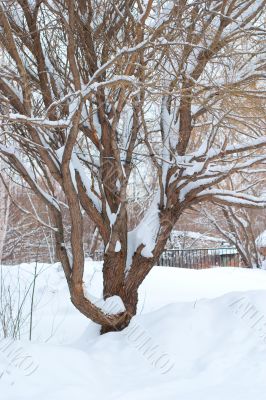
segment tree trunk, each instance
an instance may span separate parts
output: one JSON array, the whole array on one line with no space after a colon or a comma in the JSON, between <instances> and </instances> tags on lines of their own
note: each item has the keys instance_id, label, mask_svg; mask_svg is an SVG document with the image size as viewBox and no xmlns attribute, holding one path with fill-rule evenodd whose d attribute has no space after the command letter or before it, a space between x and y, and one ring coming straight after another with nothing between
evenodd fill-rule
<instances>
[{"instance_id":1,"label":"tree trunk","mask_svg":"<svg viewBox=\"0 0 266 400\"><path fill-rule=\"evenodd\" d=\"M7 234L8 222L10 207L10 198L8 194L6 193L5 189L2 184L1 186L1 180L0 183L0 218L1 222L0 231L0 265L1 263L3 258L3 254L6 237Z\"/></svg>"},{"instance_id":2,"label":"tree trunk","mask_svg":"<svg viewBox=\"0 0 266 400\"><path fill-rule=\"evenodd\" d=\"M104 286L103 291L103 296L105 300L110 297L115 296L119 296L122 300L126 309L126 313L118 320L113 324L111 324L108 322L102 326L101 330L101 334L113 331L120 331L127 327L130 322L132 318L136 313L137 309L138 297L138 286L130 290L127 289L126 284L125 269L126 259L123 252L111 252L105 254L103 268L103 282Z\"/></svg>"}]
</instances>

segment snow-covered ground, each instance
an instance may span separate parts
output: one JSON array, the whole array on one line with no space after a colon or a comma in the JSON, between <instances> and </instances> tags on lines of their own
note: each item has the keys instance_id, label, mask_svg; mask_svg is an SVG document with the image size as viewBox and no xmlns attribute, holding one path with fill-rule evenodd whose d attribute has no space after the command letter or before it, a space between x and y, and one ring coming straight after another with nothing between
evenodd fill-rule
<instances>
[{"instance_id":1,"label":"snow-covered ground","mask_svg":"<svg viewBox=\"0 0 266 400\"><path fill-rule=\"evenodd\" d=\"M4 400L69 400L74 398L99 400L264 400L266 391L266 271L228 268L215 268L207 270L189 270L156 266L141 287L138 315L124 332L110 333L100 337L97 326L91 323L71 305L63 275L58 264L52 266L39 264L36 285L32 343L28 341L28 324L23 325L20 342L0 339L0 398ZM3 268L1 273L12 282L10 286L16 287L20 276L20 295L32 280L34 265L25 265ZM100 297L102 288L101 263L88 262L86 268L86 280L88 289L92 295ZM25 311L30 303L30 297L25 303Z\"/></svg>"}]
</instances>

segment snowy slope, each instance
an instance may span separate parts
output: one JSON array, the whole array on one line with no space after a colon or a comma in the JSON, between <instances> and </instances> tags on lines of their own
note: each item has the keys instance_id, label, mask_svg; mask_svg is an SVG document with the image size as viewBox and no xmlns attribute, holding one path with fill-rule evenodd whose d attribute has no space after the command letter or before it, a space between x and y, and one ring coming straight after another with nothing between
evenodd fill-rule
<instances>
[{"instance_id":1,"label":"snowy slope","mask_svg":"<svg viewBox=\"0 0 266 400\"><path fill-rule=\"evenodd\" d=\"M32 344L26 341L16 342L0 341L0 400L66 400L76 398L102 400L242 400L264 400L266 390L265 370L266 365L266 271L228 268L195 271L170 268L156 268L141 286L139 313L126 330L120 333L111 333L101 337L97 335L98 328L79 315L69 302L66 286L61 271L56 266L42 266L43 271L37 279L35 319ZM87 263L87 284L94 296L101 295L101 263ZM20 273L24 281L31 280L32 265L22 265ZM20 347L20 367L15 367L14 353ZM12 272L16 276L16 266Z\"/></svg>"}]
</instances>

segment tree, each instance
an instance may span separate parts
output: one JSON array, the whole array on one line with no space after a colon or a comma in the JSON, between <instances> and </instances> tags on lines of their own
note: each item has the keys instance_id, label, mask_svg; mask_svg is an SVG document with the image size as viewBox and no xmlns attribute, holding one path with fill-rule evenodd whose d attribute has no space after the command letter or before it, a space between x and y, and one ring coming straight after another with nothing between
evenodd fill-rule
<instances>
[{"instance_id":1,"label":"tree","mask_svg":"<svg viewBox=\"0 0 266 400\"><path fill-rule=\"evenodd\" d=\"M211 213L205 210L204 212L208 220L217 230L224 239L232 245L235 246L239 253L244 266L250 268L256 268L261 266L261 261L258 249L256 243L256 236L254 228L255 223L254 218L246 208L242 207L219 205Z\"/></svg>"},{"instance_id":2,"label":"tree","mask_svg":"<svg viewBox=\"0 0 266 400\"><path fill-rule=\"evenodd\" d=\"M213 200L222 204L244 204L248 206L264 206L266 201L239 191L221 190L216 186L227 177L245 171L265 161L265 149L266 143L264 115L256 100L263 100L265 87L265 30L263 24L266 0L209 0L193 1L131 0L124 2L101 0L30 0L18 0L0 3L0 40L3 52L0 78L1 110L8 110L1 115L6 134L0 147L2 157L48 207L52 216L51 228L54 232L57 256L63 267L73 304L86 316L102 326L102 332L123 329L136 312L138 288L153 266L163 250L173 227L185 210L206 200ZM83 223L86 214L98 229L105 248L103 271L104 287L103 297L107 302L121 297L125 307L118 312L107 312L86 293L83 281L84 268ZM134 230L129 231L128 217L129 185L135 173L142 175L149 192L153 186L147 177L156 175L156 184L152 199L145 214ZM66 247L63 210L67 209L71 223L70 252ZM246 118L245 102L248 97L251 103L252 118ZM57 198L55 189L59 186L64 196L64 202Z\"/></svg>"},{"instance_id":3,"label":"tree","mask_svg":"<svg viewBox=\"0 0 266 400\"><path fill-rule=\"evenodd\" d=\"M6 225L5 238L3 246L2 262L6 264L16 264L24 262L32 262L36 260L36 255L38 252L39 261L48 262L55 262L52 232L48 227L44 226L44 221L49 227L49 215L45 207L38 199L35 195L28 190L27 191L15 184L10 182L10 186L6 188L6 197L9 203L8 214L6 214Z\"/></svg>"},{"instance_id":4,"label":"tree","mask_svg":"<svg viewBox=\"0 0 266 400\"><path fill-rule=\"evenodd\" d=\"M10 199L5 189L5 185L4 180L3 173L2 169L4 169L4 165L0 158L0 219L1 223L0 228L0 264L1 264L3 257L3 251L6 237L8 228L8 222L10 206Z\"/></svg>"},{"instance_id":5,"label":"tree","mask_svg":"<svg viewBox=\"0 0 266 400\"><path fill-rule=\"evenodd\" d=\"M201 213L206 218L205 222L212 225L221 236L228 242L236 247L242 260L244 266L251 268L261 267L261 260L256 242L256 238L261 228L261 224L264 220L265 210L253 209L252 210L245 207L245 205L227 205L211 204L208 208L202 206ZM257 169L254 172L252 167L243 181L241 175L237 176L236 183L233 179L229 179L229 182L224 182L225 185L231 189L238 190L244 190L252 195L257 194L263 194L263 187L265 183L265 174L266 170L262 168L261 170Z\"/></svg>"}]
</instances>

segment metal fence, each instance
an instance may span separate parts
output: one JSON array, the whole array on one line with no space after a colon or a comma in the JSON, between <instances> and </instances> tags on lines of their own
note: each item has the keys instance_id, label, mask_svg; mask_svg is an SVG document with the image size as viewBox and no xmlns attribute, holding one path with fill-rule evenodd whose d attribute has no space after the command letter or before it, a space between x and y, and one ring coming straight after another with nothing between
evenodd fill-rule
<instances>
[{"instance_id":1,"label":"metal fence","mask_svg":"<svg viewBox=\"0 0 266 400\"><path fill-rule=\"evenodd\" d=\"M237 267L241 266L241 259L239 254L234 247L224 247L222 248L215 248L187 249L179 250L173 249L169 250L165 250L162 254L159 259L158 265L164 266L184 268L201 269L215 267L221 267L226 266Z\"/></svg>"},{"instance_id":2,"label":"metal fence","mask_svg":"<svg viewBox=\"0 0 266 400\"><path fill-rule=\"evenodd\" d=\"M235 267L239 267L242 265L240 256L236 248L232 247L222 247L220 248L211 248L189 249L181 249L183 250L174 249L164 250L159 259L157 265L163 266L184 268L199 269L228 266ZM97 251L92 258L97 261L103 261L103 252Z\"/></svg>"}]
</instances>

